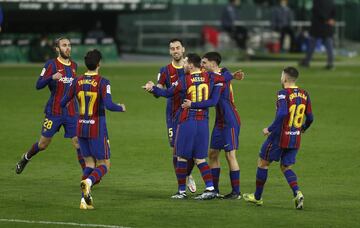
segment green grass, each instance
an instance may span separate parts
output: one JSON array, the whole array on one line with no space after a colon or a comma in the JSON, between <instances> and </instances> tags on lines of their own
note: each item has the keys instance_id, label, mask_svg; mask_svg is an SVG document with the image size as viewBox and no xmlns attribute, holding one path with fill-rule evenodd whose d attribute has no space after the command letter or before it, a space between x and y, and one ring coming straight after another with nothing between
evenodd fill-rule
<instances>
[{"instance_id":1,"label":"green grass","mask_svg":"<svg viewBox=\"0 0 360 228\"><path fill-rule=\"evenodd\" d=\"M246 204L243 200L237 201L218 200L199 202L194 200L180 201L168 199L176 190L176 181L172 165L171 151L167 143L165 121L165 99L156 99L142 91L141 87L147 80L155 80L159 67L165 63L150 64L124 64L103 66L102 74L111 80L113 101L126 103L127 113L107 113L107 122L111 143L112 169L100 184L95 187L93 193L96 211L79 211L80 193L79 185L81 173L71 141L63 138L63 130L55 136L49 148L36 156L21 175L15 175L14 166L20 157L39 137L44 114L42 112L49 95L47 88L36 92L35 83L41 70L41 65L16 65L0 66L1 153L0 168L0 219L16 219L114 225L136 227L342 227L356 227L359 223L360 203L359 178L357 173L359 169L360 140L359 136L360 66L349 64L338 65L335 71L325 71L319 65L309 69L302 69L298 84L308 90L311 96L315 121L313 125L303 137L302 146L297 158L297 164L294 169L298 176L299 184L305 196L305 210L294 211L291 191L279 170L278 164L272 164L263 197L265 204L261 207ZM230 64L232 70L242 67L248 75L244 81L233 83L236 102L242 121L238 158L241 168L241 192L254 192L256 165L259 149L264 139L260 131L274 119L276 93L280 86L280 72L285 63L272 63ZM220 188L223 194L230 190L227 165L222 155L222 169ZM66 227L59 225L48 225L0 222L0 227ZM199 175L199 171L195 168L194 173L200 192L204 186Z\"/></svg>"}]
</instances>

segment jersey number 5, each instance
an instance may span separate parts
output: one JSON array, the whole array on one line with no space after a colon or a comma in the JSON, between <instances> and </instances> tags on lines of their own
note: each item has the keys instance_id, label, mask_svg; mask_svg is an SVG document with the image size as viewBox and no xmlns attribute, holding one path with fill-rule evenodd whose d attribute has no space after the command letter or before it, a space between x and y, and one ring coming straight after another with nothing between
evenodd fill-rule
<instances>
[{"instance_id":1,"label":"jersey number 5","mask_svg":"<svg viewBox=\"0 0 360 228\"><path fill-rule=\"evenodd\" d=\"M204 84L197 85L199 86L194 85L190 86L187 91L188 92L186 93L191 95L191 101L194 102L200 102L203 100L208 100L209 94L209 90L208 85L203 83Z\"/></svg>"},{"instance_id":2,"label":"jersey number 5","mask_svg":"<svg viewBox=\"0 0 360 228\"><path fill-rule=\"evenodd\" d=\"M80 115L84 115L85 114L86 104L86 100L85 102L86 97L90 97L88 108L88 115L91 116L93 115L93 108L97 97L97 93L96 92L84 91L80 91L77 95L79 102L80 109L79 111Z\"/></svg>"},{"instance_id":3,"label":"jersey number 5","mask_svg":"<svg viewBox=\"0 0 360 228\"><path fill-rule=\"evenodd\" d=\"M294 126L296 128L300 128L302 125L304 117L306 106L305 104L301 104L297 106L296 104L294 104L289 107L290 117L288 125L290 127Z\"/></svg>"}]
</instances>

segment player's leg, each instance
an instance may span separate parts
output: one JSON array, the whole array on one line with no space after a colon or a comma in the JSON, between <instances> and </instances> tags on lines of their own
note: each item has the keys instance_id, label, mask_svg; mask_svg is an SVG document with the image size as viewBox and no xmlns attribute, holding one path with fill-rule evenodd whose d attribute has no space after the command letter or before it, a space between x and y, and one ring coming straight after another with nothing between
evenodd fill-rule
<instances>
[{"instance_id":1,"label":"player's leg","mask_svg":"<svg viewBox=\"0 0 360 228\"><path fill-rule=\"evenodd\" d=\"M42 126L42 130L40 139L39 141L34 143L30 149L25 153L16 165L16 173L19 174L23 171L28 162L34 156L40 151L45 150L50 143L52 138L56 133L59 129L61 125L61 117L56 117L47 115L44 120L44 122Z\"/></svg>"},{"instance_id":2,"label":"player's leg","mask_svg":"<svg viewBox=\"0 0 360 228\"><path fill-rule=\"evenodd\" d=\"M178 186L178 192L171 197L171 198L176 199L183 199L187 198L186 191L186 179L188 159L183 157L177 157L177 161L176 174Z\"/></svg>"},{"instance_id":3,"label":"player's leg","mask_svg":"<svg viewBox=\"0 0 360 228\"><path fill-rule=\"evenodd\" d=\"M243 196L244 200L249 202L254 203L257 205L261 205L263 204L262 197L263 190L267 179L269 166L272 161L278 161L280 158L281 154L281 150L278 146L278 140L271 140L267 139L262 146L259 155L257 171L256 176L256 188L255 193L251 194L244 194Z\"/></svg>"},{"instance_id":4,"label":"player's leg","mask_svg":"<svg viewBox=\"0 0 360 228\"><path fill-rule=\"evenodd\" d=\"M211 173L213 178L213 182L214 188L217 193L220 193L219 189L219 185L220 171L221 173L219 154L220 156L220 150L211 148L210 147L208 155L209 157L209 166L211 170Z\"/></svg>"},{"instance_id":5,"label":"player's leg","mask_svg":"<svg viewBox=\"0 0 360 228\"><path fill-rule=\"evenodd\" d=\"M77 159L83 171L84 167L85 169L85 164L84 160L76 135L77 117L71 116L65 116L67 117L63 117L63 123L65 132L64 137L67 138L71 138L72 142L72 146L73 145L76 151L77 155Z\"/></svg>"},{"instance_id":6,"label":"player's leg","mask_svg":"<svg viewBox=\"0 0 360 228\"><path fill-rule=\"evenodd\" d=\"M39 152L46 149L50 143L52 139L50 136L50 138L42 136L41 136L39 141L33 144L31 148L26 152L18 162L16 165L16 173L19 174L23 171L30 160L33 156L34 156Z\"/></svg>"},{"instance_id":7,"label":"player's leg","mask_svg":"<svg viewBox=\"0 0 360 228\"><path fill-rule=\"evenodd\" d=\"M213 129L211 136L210 147L208 155L209 159L209 165L211 169L211 173L212 173L214 187L217 193L219 193L219 181L221 170L220 165L220 161L219 157L221 149L223 149L224 144L222 136L221 129L220 129L215 126Z\"/></svg>"},{"instance_id":8,"label":"player's leg","mask_svg":"<svg viewBox=\"0 0 360 228\"><path fill-rule=\"evenodd\" d=\"M215 190L212 177L211 170L206 160L208 153L209 135L208 120L202 120L200 121L196 121L196 130L195 141L192 149L193 153L193 157L195 158L195 162L200 171L203 180L205 184L205 189L204 193L194 198L199 200L214 199L217 193Z\"/></svg>"},{"instance_id":9,"label":"player's leg","mask_svg":"<svg viewBox=\"0 0 360 228\"><path fill-rule=\"evenodd\" d=\"M288 149L284 150L281 157L281 161L280 168L289 185L292 190L294 196L294 200L296 209L302 209L303 207L304 197L302 193L299 188L297 180L297 176L293 170L291 165L295 164L296 160L297 149Z\"/></svg>"},{"instance_id":10,"label":"player's leg","mask_svg":"<svg viewBox=\"0 0 360 228\"><path fill-rule=\"evenodd\" d=\"M194 135L195 137L194 130L195 128L192 122L192 120L188 120L178 125L176 136L175 145L175 152L177 156L177 164L175 169L178 185L178 192L170 198L179 199L186 199L186 182L187 170L188 160L192 158L191 154L192 148L194 141Z\"/></svg>"},{"instance_id":11,"label":"player's leg","mask_svg":"<svg viewBox=\"0 0 360 228\"><path fill-rule=\"evenodd\" d=\"M86 167L84 158L81 152L81 150L78 142L78 138L76 136L71 138L72 144L74 147L77 153L77 158L80 165L82 169L82 170Z\"/></svg>"},{"instance_id":12,"label":"player's leg","mask_svg":"<svg viewBox=\"0 0 360 228\"><path fill-rule=\"evenodd\" d=\"M224 142L225 142L224 147L226 159L230 170L229 173L230 180L232 189L231 193L228 194L224 197L227 199L241 199L240 188L240 171L238 162L236 156L236 151L238 148L239 140L240 126L232 126L234 127L224 129L222 134Z\"/></svg>"},{"instance_id":13,"label":"player's leg","mask_svg":"<svg viewBox=\"0 0 360 228\"><path fill-rule=\"evenodd\" d=\"M225 153L229 168L230 169L229 174L232 189L231 193L230 193L223 198L228 199L241 199L240 186L240 172L239 165L237 161L236 154L236 150L233 150Z\"/></svg>"}]
</instances>

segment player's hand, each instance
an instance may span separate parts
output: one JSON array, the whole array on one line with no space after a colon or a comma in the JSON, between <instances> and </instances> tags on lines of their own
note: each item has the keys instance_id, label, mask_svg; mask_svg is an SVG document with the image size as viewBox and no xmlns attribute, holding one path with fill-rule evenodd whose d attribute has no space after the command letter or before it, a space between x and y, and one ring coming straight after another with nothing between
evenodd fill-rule
<instances>
[{"instance_id":1,"label":"player's hand","mask_svg":"<svg viewBox=\"0 0 360 228\"><path fill-rule=\"evenodd\" d=\"M125 104L117 104L122 107L123 112L127 111L126 110Z\"/></svg>"},{"instance_id":2,"label":"player's hand","mask_svg":"<svg viewBox=\"0 0 360 228\"><path fill-rule=\"evenodd\" d=\"M269 132L268 128L264 128L263 130L263 134L266 136L270 135L272 133L270 132Z\"/></svg>"},{"instance_id":3,"label":"player's hand","mask_svg":"<svg viewBox=\"0 0 360 228\"><path fill-rule=\"evenodd\" d=\"M54 80L59 80L63 75L59 72L58 72L54 74L53 73L52 78Z\"/></svg>"},{"instance_id":4,"label":"player's hand","mask_svg":"<svg viewBox=\"0 0 360 228\"><path fill-rule=\"evenodd\" d=\"M183 108L190 108L191 106L191 101L187 99L184 99L184 100L181 106Z\"/></svg>"},{"instance_id":5,"label":"player's hand","mask_svg":"<svg viewBox=\"0 0 360 228\"><path fill-rule=\"evenodd\" d=\"M152 92L153 91L153 87L155 84L151 81L147 82L144 86L142 86L143 89L149 92Z\"/></svg>"},{"instance_id":6,"label":"player's hand","mask_svg":"<svg viewBox=\"0 0 360 228\"><path fill-rule=\"evenodd\" d=\"M241 69L233 73L233 78L237 80L243 80L245 76L245 74Z\"/></svg>"}]
</instances>

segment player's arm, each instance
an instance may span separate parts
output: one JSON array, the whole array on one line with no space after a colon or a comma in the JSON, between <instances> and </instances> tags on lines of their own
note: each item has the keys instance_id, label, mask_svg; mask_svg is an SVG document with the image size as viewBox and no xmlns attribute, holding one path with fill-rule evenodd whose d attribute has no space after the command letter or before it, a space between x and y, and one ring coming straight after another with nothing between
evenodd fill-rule
<instances>
[{"instance_id":1,"label":"player's arm","mask_svg":"<svg viewBox=\"0 0 360 228\"><path fill-rule=\"evenodd\" d=\"M111 87L109 81L106 81L102 86L102 98L106 108L108 110L116 112L125 112L126 110L125 105L123 104L117 104L113 103L111 95Z\"/></svg>"},{"instance_id":2,"label":"player's arm","mask_svg":"<svg viewBox=\"0 0 360 228\"><path fill-rule=\"evenodd\" d=\"M214 81L215 83L224 82L228 82L234 79L238 80L242 80L244 78L244 74L241 70L235 71L237 72L232 73L226 68L222 68L221 73L221 75L217 75L212 73L210 74L213 74Z\"/></svg>"},{"instance_id":3,"label":"player's arm","mask_svg":"<svg viewBox=\"0 0 360 228\"><path fill-rule=\"evenodd\" d=\"M59 72L56 72L54 75L54 70L55 70L53 65L51 62L47 62L44 67L37 81L36 85L36 89L41 89L45 87L53 80L59 80L62 76L63 75Z\"/></svg>"},{"instance_id":4,"label":"player's arm","mask_svg":"<svg viewBox=\"0 0 360 228\"><path fill-rule=\"evenodd\" d=\"M222 83L219 83L215 85L210 97L208 100L206 100L199 102L191 102L190 100L186 99L184 101L182 105L182 108L187 108L202 109L214 106L218 103L220 97L221 91Z\"/></svg>"},{"instance_id":5,"label":"player's arm","mask_svg":"<svg viewBox=\"0 0 360 228\"><path fill-rule=\"evenodd\" d=\"M73 98L75 94L77 79L75 79L71 84L67 91L65 93L64 97L61 99L60 104L61 107L65 107L70 100L73 99Z\"/></svg>"},{"instance_id":6,"label":"player's arm","mask_svg":"<svg viewBox=\"0 0 360 228\"><path fill-rule=\"evenodd\" d=\"M152 81L149 81L145 86L141 87L149 92L150 92L156 96L168 97L172 97L176 94L180 92L182 89L181 81L179 80L178 79L170 88L166 89L162 89L156 86L155 85Z\"/></svg>"},{"instance_id":7,"label":"player's arm","mask_svg":"<svg viewBox=\"0 0 360 228\"><path fill-rule=\"evenodd\" d=\"M303 124L301 129L302 131L303 132L304 132L310 127L313 122L314 118L313 116L311 103L310 96L307 96L307 102L305 114L306 116L306 120L304 124Z\"/></svg>"},{"instance_id":8,"label":"player's arm","mask_svg":"<svg viewBox=\"0 0 360 228\"><path fill-rule=\"evenodd\" d=\"M263 133L266 135L267 135L276 130L280 128L281 128L284 119L288 114L288 109L286 99L286 95L287 94L279 92L277 98L278 96L277 105L277 110L275 119L271 125L267 128L263 129Z\"/></svg>"}]
</instances>

